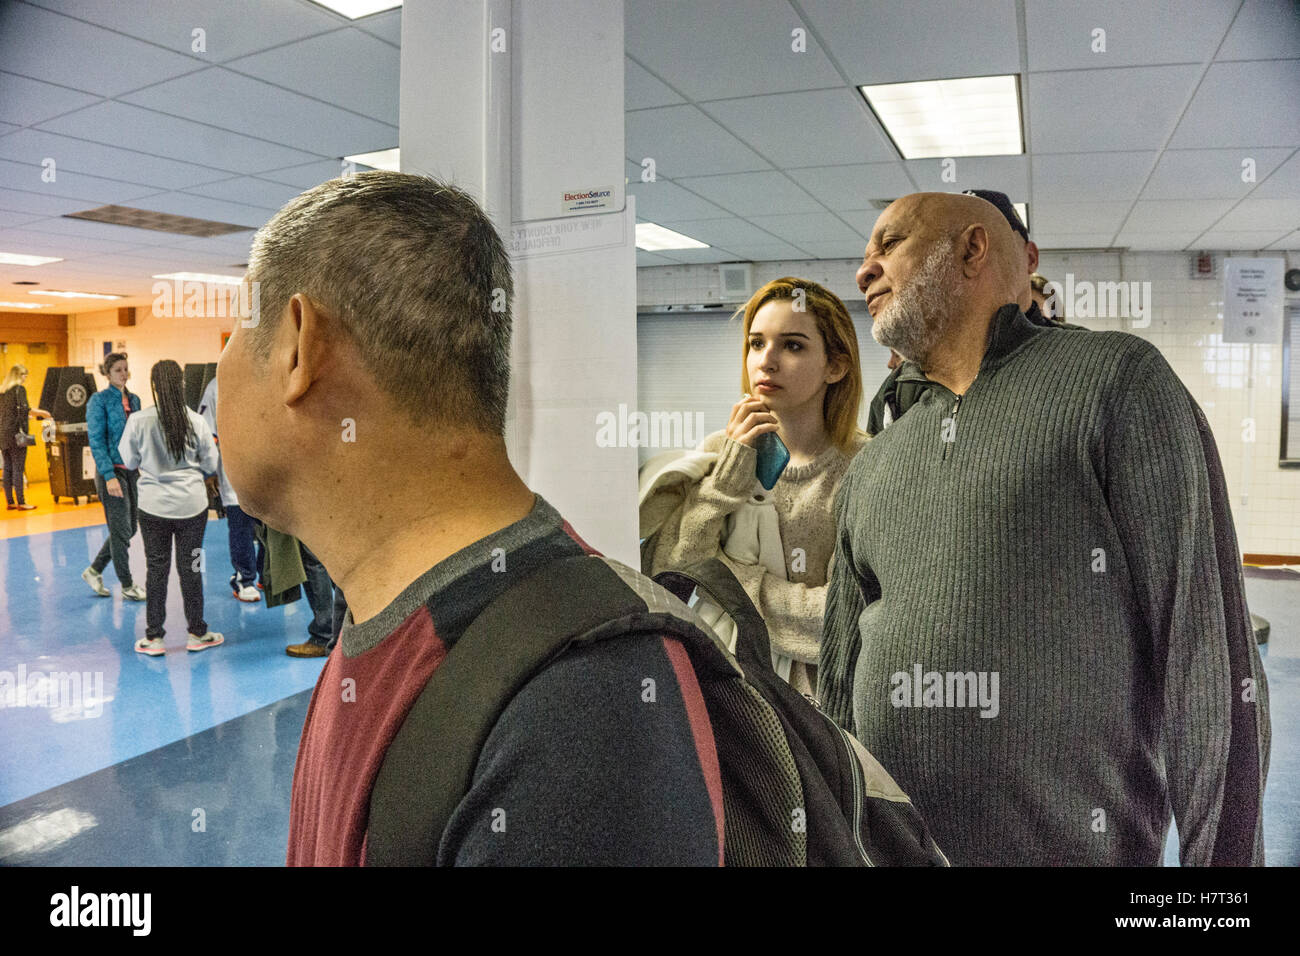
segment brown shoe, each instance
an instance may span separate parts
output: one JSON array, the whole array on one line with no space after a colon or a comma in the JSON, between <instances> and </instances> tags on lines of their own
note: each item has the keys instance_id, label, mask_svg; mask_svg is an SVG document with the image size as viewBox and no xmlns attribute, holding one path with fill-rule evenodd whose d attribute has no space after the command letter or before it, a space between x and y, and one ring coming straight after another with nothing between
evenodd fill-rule
<instances>
[{"instance_id":1,"label":"brown shoe","mask_svg":"<svg viewBox=\"0 0 1300 956\"><path fill-rule=\"evenodd\" d=\"M286 647L286 653L288 656L306 658L327 657L329 652L324 645L309 641L303 643L292 645Z\"/></svg>"}]
</instances>

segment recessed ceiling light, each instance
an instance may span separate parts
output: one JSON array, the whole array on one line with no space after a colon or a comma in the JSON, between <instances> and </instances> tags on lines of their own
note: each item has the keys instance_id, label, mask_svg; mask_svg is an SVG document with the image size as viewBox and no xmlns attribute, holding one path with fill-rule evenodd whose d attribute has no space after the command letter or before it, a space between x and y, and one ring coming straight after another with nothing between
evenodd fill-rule
<instances>
[{"instance_id":1,"label":"recessed ceiling light","mask_svg":"<svg viewBox=\"0 0 1300 956\"><path fill-rule=\"evenodd\" d=\"M41 308L45 307L46 303L31 303L9 302L0 302L0 308L7 308L30 309Z\"/></svg>"},{"instance_id":2,"label":"recessed ceiling light","mask_svg":"<svg viewBox=\"0 0 1300 956\"><path fill-rule=\"evenodd\" d=\"M351 19L356 19L401 6L403 0L312 0L317 4Z\"/></svg>"},{"instance_id":3,"label":"recessed ceiling light","mask_svg":"<svg viewBox=\"0 0 1300 956\"><path fill-rule=\"evenodd\" d=\"M92 293L74 291L44 290L29 290L29 294L33 295L57 297L114 300L124 298L120 295Z\"/></svg>"},{"instance_id":4,"label":"recessed ceiling light","mask_svg":"<svg viewBox=\"0 0 1300 956\"><path fill-rule=\"evenodd\" d=\"M0 252L0 264L28 266L36 266L64 260L61 258L29 255Z\"/></svg>"},{"instance_id":5,"label":"recessed ceiling light","mask_svg":"<svg viewBox=\"0 0 1300 956\"><path fill-rule=\"evenodd\" d=\"M373 169L400 172L399 147L342 157L344 160L369 167Z\"/></svg>"},{"instance_id":6,"label":"recessed ceiling light","mask_svg":"<svg viewBox=\"0 0 1300 956\"><path fill-rule=\"evenodd\" d=\"M239 284L243 281L241 277L225 275L187 272L178 272L176 273L155 275L151 278L158 279L189 281L218 284Z\"/></svg>"},{"instance_id":7,"label":"recessed ceiling light","mask_svg":"<svg viewBox=\"0 0 1300 956\"><path fill-rule=\"evenodd\" d=\"M706 244L653 223L637 223L636 228L636 247L648 251L695 248L710 248Z\"/></svg>"},{"instance_id":8,"label":"recessed ceiling light","mask_svg":"<svg viewBox=\"0 0 1300 956\"><path fill-rule=\"evenodd\" d=\"M1017 76L1005 75L866 86L858 87L904 159L941 158L984 155L1018 155L1024 153Z\"/></svg>"}]
</instances>

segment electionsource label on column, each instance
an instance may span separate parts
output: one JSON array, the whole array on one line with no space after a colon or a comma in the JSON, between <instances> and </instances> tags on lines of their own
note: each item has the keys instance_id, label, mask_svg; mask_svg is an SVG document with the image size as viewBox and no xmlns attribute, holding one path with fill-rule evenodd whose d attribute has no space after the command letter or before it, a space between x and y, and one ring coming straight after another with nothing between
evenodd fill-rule
<instances>
[{"instance_id":1,"label":"electionsource label on column","mask_svg":"<svg viewBox=\"0 0 1300 956\"><path fill-rule=\"evenodd\" d=\"M591 189L581 189L564 192L562 209L566 213L608 208L612 206L613 191L612 187Z\"/></svg>"}]
</instances>

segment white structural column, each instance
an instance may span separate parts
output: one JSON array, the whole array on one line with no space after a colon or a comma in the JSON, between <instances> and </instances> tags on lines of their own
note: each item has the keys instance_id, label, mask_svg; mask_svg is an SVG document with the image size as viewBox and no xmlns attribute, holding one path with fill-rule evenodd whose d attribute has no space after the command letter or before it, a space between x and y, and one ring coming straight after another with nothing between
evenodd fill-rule
<instances>
[{"instance_id":1,"label":"white structural column","mask_svg":"<svg viewBox=\"0 0 1300 956\"><path fill-rule=\"evenodd\" d=\"M601 552L635 566L638 560L637 448L599 445L597 421L636 404L635 213L624 189L623 58L623 0L406 0L402 17L400 140L402 169L450 180L479 199L510 246L515 267L514 332L510 413L506 435L512 462L529 486L555 505L584 539Z\"/></svg>"}]
</instances>

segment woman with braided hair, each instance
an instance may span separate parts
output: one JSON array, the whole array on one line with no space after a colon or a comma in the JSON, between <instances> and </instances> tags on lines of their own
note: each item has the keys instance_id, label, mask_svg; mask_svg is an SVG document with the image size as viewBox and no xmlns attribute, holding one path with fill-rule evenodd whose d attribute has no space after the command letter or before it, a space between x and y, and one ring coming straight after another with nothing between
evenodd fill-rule
<instances>
[{"instance_id":1,"label":"woman with braided hair","mask_svg":"<svg viewBox=\"0 0 1300 956\"><path fill-rule=\"evenodd\" d=\"M209 631L203 617L202 544L209 508L204 476L217 473L218 453L207 423L185 405L182 370L174 360L161 360L151 369L151 385L155 405L129 417L118 448L126 468L138 468L139 522L146 555L147 630L135 644L136 651L153 656L164 654L163 640L167 587L173 543L189 634L187 649L194 652L223 643L223 635Z\"/></svg>"}]
</instances>

